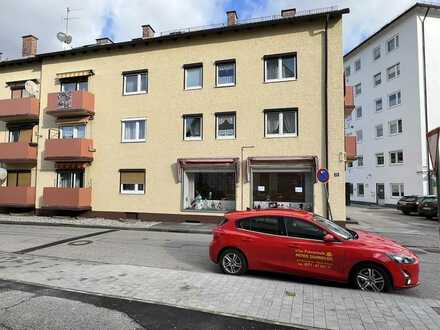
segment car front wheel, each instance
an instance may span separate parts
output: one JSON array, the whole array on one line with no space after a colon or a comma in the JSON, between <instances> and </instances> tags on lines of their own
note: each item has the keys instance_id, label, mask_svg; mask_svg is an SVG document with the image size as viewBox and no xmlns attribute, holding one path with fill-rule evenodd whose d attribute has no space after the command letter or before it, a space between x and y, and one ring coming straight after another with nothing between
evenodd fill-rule
<instances>
[{"instance_id":1,"label":"car front wheel","mask_svg":"<svg viewBox=\"0 0 440 330\"><path fill-rule=\"evenodd\" d=\"M247 268L247 263L246 259L243 254L239 251L235 249L228 249L223 251L220 257L220 266L222 270L225 274L234 275L240 275L246 272Z\"/></svg>"},{"instance_id":2,"label":"car front wheel","mask_svg":"<svg viewBox=\"0 0 440 330\"><path fill-rule=\"evenodd\" d=\"M388 291L391 287L391 282L389 276L386 271L382 269L382 268L372 264L363 265L358 267L354 273L353 280L355 286L359 289L363 291L384 292Z\"/></svg>"}]
</instances>

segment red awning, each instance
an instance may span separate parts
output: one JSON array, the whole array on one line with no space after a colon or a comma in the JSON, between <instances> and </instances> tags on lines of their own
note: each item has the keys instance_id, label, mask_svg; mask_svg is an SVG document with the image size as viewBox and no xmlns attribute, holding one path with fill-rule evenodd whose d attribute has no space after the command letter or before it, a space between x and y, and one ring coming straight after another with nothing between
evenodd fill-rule
<instances>
[{"instance_id":1,"label":"red awning","mask_svg":"<svg viewBox=\"0 0 440 330\"><path fill-rule=\"evenodd\" d=\"M264 166L283 167L303 165L307 166L311 166L313 171L312 179L316 182L316 176L314 175L319 168L319 161L317 156L280 156L278 157L271 156L267 157L250 157L247 159L246 166L247 168L246 173L247 177L246 178L249 183L251 175L251 169L259 166L263 167Z\"/></svg>"},{"instance_id":2,"label":"red awning","mask_svg":"<svg viewBox=\"0 0 440 330\"><path fill-rule=\"evenodd\" d=\"M182 182L183 171L186 169L193 169L197 168L201 169L206 168L217 168L221 169L228 168L233 168L235 172L235 176L237 183L239 178L239 158L182 158L177 160L177 176L178 182Z\"/></svg>"}]
</instances>

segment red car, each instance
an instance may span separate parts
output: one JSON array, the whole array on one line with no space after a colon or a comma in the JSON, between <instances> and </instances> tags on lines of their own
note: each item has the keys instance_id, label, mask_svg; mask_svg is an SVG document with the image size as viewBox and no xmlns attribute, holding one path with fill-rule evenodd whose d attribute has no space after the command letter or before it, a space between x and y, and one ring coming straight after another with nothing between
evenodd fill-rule
<instances>
[{"instance_id":1,"label":"red car","mask_svg":"<svg viewBox=\"0 0 440 330\"><path fill-rule=\"evenodd\" d=\"M349 283L365 291L386 291L393 288L409 288L419 285L419 258L409 250L388 239L371 233L346 229L325 218L301 210L285 209L237 211L226 213L224 221L213 230L213 239L210 245L210 258L214 263L218 263L225 274L240 275L249 270L257 270L290 273L295 275Z\"/></svg>"}]
</instances>

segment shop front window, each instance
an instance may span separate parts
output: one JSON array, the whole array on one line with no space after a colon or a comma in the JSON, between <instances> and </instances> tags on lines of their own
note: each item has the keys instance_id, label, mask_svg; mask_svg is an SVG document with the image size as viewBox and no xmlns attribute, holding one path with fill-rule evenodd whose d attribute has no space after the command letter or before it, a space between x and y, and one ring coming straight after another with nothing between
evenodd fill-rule
<instances>
[{"instance_id":1,"label":"shop front window","mask_svg":"<svg viewBox=\"0 0 440 330\"><path fill-rule=\"evenodd\" d=\"M222 211L235 210L235 172L185 172L184 181L184 209L187 210L214 211Z\"/></svg>"},{"instance_id":2,"label":"shop front window","mask_svg":"<svg viewBox=\"0 0 440 330\"><path fill-rule=\"evenodd\" d=\"M308 172L257 172L253 174L253 208L271 208L275 207L286 208L299 208L307 210L312 210L313 206L313 185L311 179L311 174Z\"/></svg>"}]
</instances>

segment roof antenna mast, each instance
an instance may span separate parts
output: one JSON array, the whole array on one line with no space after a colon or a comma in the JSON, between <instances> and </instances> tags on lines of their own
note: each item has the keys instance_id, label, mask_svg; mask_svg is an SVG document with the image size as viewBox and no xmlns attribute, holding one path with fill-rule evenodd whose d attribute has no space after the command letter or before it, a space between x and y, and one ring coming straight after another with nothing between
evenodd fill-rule
<instances>
[{"instance_id":1,"label":"roof antenna mast","mask_svg":"<svg viewBox=\"0 0 440 330\"><path fill-rule=\"evenodd\" d=\"M72 10L69 6L66 9L66 15L63 19L65 20L65 32L58 32L57 34L57 38L62 44L62 46L63 50L67 50L71 49L72 36L70 35L69 34L69 24L70 20L77 19L79 18L77 17L71 17L70 14Z\"/></svg>"}]
</instances>

